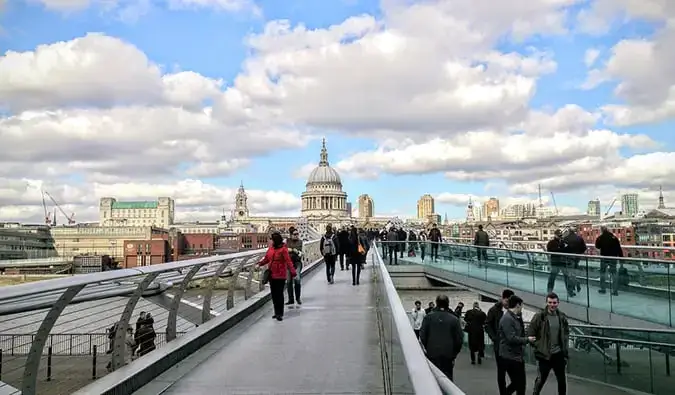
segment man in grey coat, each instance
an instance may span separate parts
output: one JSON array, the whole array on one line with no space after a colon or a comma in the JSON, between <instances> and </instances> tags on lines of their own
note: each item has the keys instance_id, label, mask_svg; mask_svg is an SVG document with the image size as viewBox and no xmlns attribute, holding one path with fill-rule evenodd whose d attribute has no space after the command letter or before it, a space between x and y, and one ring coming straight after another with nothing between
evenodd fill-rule
<instances>
[{"instance_id":1,"label":"man in grey coat","mask_svg":"<svg viewBox=\"0 0 675 395\"><path fill-rule=\"evenodd\" d=\"M500 395L510 395L515 392L518 395L525 395L526 387L526 380L524 356L525 354L525 346L535 342L536 338L532 336L528 337L526 334L521 314L523 301L520 297L513 295L508 299L508 308L501 319L499 325L499 362L504 370L509 377L511 382L506 388L499 388Z\"/></svg>"}]
</instances>

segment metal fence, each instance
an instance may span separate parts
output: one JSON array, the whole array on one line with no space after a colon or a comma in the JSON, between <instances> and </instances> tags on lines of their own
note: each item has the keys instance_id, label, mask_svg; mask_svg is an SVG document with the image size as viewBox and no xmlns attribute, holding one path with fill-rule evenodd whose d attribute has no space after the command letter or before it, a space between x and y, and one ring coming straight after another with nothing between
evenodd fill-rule
<instances>
[{"instance_id":1,"label":"metal fence","mask_svg":"<svg viewBox=\"0 0 675 395\"><path fill-rule=\"evenodd\" d=\"M0 288L0 393L13 393L25 395L61 395L70 394L84 387L92 381L120 368L174 340L179 336L231 310L237 303L251 298L266 287L260 280L263 269L258 264L266 249L256 250L141 267L67 277ZM321 259L318 241L304 242L302 258L306 265ZM113 327L112 340L108 335Z\"/></svg>"},{"instance_id":2,"label":"metal fence","mask_svg":"<svg viewBox=\"0 0 675 395\"><path fill-rule=\"evenodd\" d=\"M96 353L103 354L110 349L111 341L108 334L103 332L97 333L66 333L50 334L46 345L41 355L46 356L50 353L54 356L78 356L93 355L96 349ZM0 334L0 353L10 356L23 356L28 355L36 336L35 334ZM155 347L159 347L167 343L166 336L166 332L156 332ZM179 336L187 332L178 332L177 335Z\"/></svg>"}]
</instances>

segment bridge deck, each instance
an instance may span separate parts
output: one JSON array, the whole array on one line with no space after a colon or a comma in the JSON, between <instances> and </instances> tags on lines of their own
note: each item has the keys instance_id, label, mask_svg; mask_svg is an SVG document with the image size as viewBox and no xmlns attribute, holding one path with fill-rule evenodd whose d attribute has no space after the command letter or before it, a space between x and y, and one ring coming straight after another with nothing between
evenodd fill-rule
<instances>
[{"instance_id":1,"label":"bridge deck","mask_svg":"<svg viewBox=\"0 0 675 395\"><path fill-rule=\"evenodd\" d=\"M497 392L496 377L496 369L494 359L491 358L484 360L482 365L471 365L468 354L464 349L456 361L455 370L456 383L462 390L471 395L493 395ZM626 389L626 390L602 384L574 378L568 377L567 384L568 384L567 393L572 394L617 395L626 395L633 394L636 392ZM558 393L555 375L551 373L543 390L541 395L554 395ZM531 393L537 372L535 365L527 365L527 394Z\"/></svg>"},{"instance_id":2,"label":"bridge deck","mask_svg":"<svg viewBox=\"0 0 675 395\"><path fill-rule=\"evenodd\" d=\"M351 286L351 272L336 270L335 284L327 285L323 268L318 269L303 279L303 306L286 310L283 322L273 321L271 303L267 305L192 356L177 365L137 391L135 395L160 394L207 394L250 393L318 394L329 393L352 394L384 394L381 362L371 280L370 264L361 274L361 286Z\"/></svg>"},{"instance_id":3,"label":"bridge deck","mask_svg":"<svg viewBox=\"0 0 675 395\"><path fill-rule=\"evenodd\" d=\"M671 317L675 317L675 303L671 303L667 298L661 298L654 296L626 291L620 291L619 296L614 296L609 293L603 294L598 293L599 287L592 283L587 286L582 283L582 291L574 297L569 297L565 289L562 274L559 274L555 284L555 292L568 303L586 306L590 304L593 308L600 309L658 324L670 325ZM427 257L423 263L419 257L400 257L401 261L432 266L460 274L497 284L501 284L512 289L546 295L548 274L543 272L527 273L522 271L522 269L510 270L505 266L490 265L479 268L476 261L454 258L450 260L440 256L438 262L433 262Z\"/></svg>"}]
</instances>

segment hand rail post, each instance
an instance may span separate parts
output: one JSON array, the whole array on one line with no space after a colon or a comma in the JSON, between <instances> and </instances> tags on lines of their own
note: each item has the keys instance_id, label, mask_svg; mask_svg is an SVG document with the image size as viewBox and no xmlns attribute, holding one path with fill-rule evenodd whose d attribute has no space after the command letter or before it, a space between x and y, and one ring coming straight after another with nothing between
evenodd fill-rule
<instances>
[{"instance_id":1,"label":"hand rail post","mask_svg":"<svg viewBox=\"0 0 675 395\"><path fill-rule=\"evenodd\" d=\"M121 315L114 335L112 359L111 367L113 371L125 365L126 341L126 335L133 312L138 302L145 291L156 278L158 277L159 273L152 273L145 276L129 298Z\"/></svg>"},{"instance_id":2,"label":"hand rail post","mask_svg":"<svg viewBox=\"0 0 675 395\"><path fill-rule=\"evenodd\" d=\"M203 263L201 264L197 264L191 267L189 271L184 277L177 292L173 296L170 306L166 329L166 339L167 343L175 339L177 335L176 330L178 311L182 297L188 286L191 279L208 263Z\"/></svg>"},{"instance_id":3,"label":"hand rail post","mask_svg":"<svg viewBox=\"0 0 675 395\"><path fill-rule=\"evenodd\" d=\"M37 382L38 372L43 350L47 342L49 335L57 320L64 310L72 300L86 285L77 285L66 289L49 311L43 320L39 328L33 341L25 364L21 391L22 395L36 395L37 391Z\"/></svg>"},{"instance_id":4,"label":"hand rail post","mask_svg":"<svg viewBox=\"0 0 675 395\"><path fill-rule=\"evenodd\" d=\"M213 292L214 288L224 271L230 264L234 262L239 261L239 259L231 260L227 259L222 261L215 271L213 276L207 281L207 286L203 295L202 313L201 322L202 324L205 323L211 319L211 304Z\"/></svg>"}]
</instances>

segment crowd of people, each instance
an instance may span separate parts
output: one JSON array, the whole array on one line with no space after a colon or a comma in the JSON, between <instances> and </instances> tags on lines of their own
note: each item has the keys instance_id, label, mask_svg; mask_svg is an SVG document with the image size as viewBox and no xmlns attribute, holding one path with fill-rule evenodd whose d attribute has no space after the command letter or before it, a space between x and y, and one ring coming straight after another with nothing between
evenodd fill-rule
<instances>
[{"instance_id":1,"label":"crowd of people","mask_svg":"<svg viewBox=\"0 0 675 395\"><path fill-rule=\"evenodd\" d=\"M478 302L473 303L473 308L463 314L464 304L460 302L453 311L450 307L449 298L445 295L440 295L423 310L421 301L416 301L411 313L411 319L413 328L428 359L451 380L454 380L454 365L464 344L464 332L468 337L469 357L472 365L481 364L485 356L485 334L487 334L493 346L497 377L497 394L502 395L524 395L526 390L525 347L532 347L537 363L537 375L534 381L533 395L540 395L551 371L556 375L558 395L567 395L566 366L569 355L568 349L570 332L568 318L559 308L560 299L553 291L546 296L546 306L534 315L526 328L522 316L523 300L511 290L505 289L502 293L502 298L485 313Z\"/></svg>"},{"instance_id":2,"label":"crowd of people","mask_svg":"<svg viewBox=\"0 0 675 395\"><path fill-rule=\"evenodd\" d=\"M301 282L303 246L303 242L300 238L298 229L291 226L287 240L278 230L272 230L270 237L270 245L265 255L258 265L266 267L263 282L269 282L274 311L273 319L283 322L284 306L301 305ZM319 247L325 263L326 280L328 284L334 284L336 265L339 260L340 271L351 270L352 286L360 286L360 278L372 240L364 230L351 226L350 228L344 227L338 230L334 229L332 225L327 225L325 234L321 237ZM284 287L287 291L288 299L284 304Z\"/></svg>"}]
</instances>

